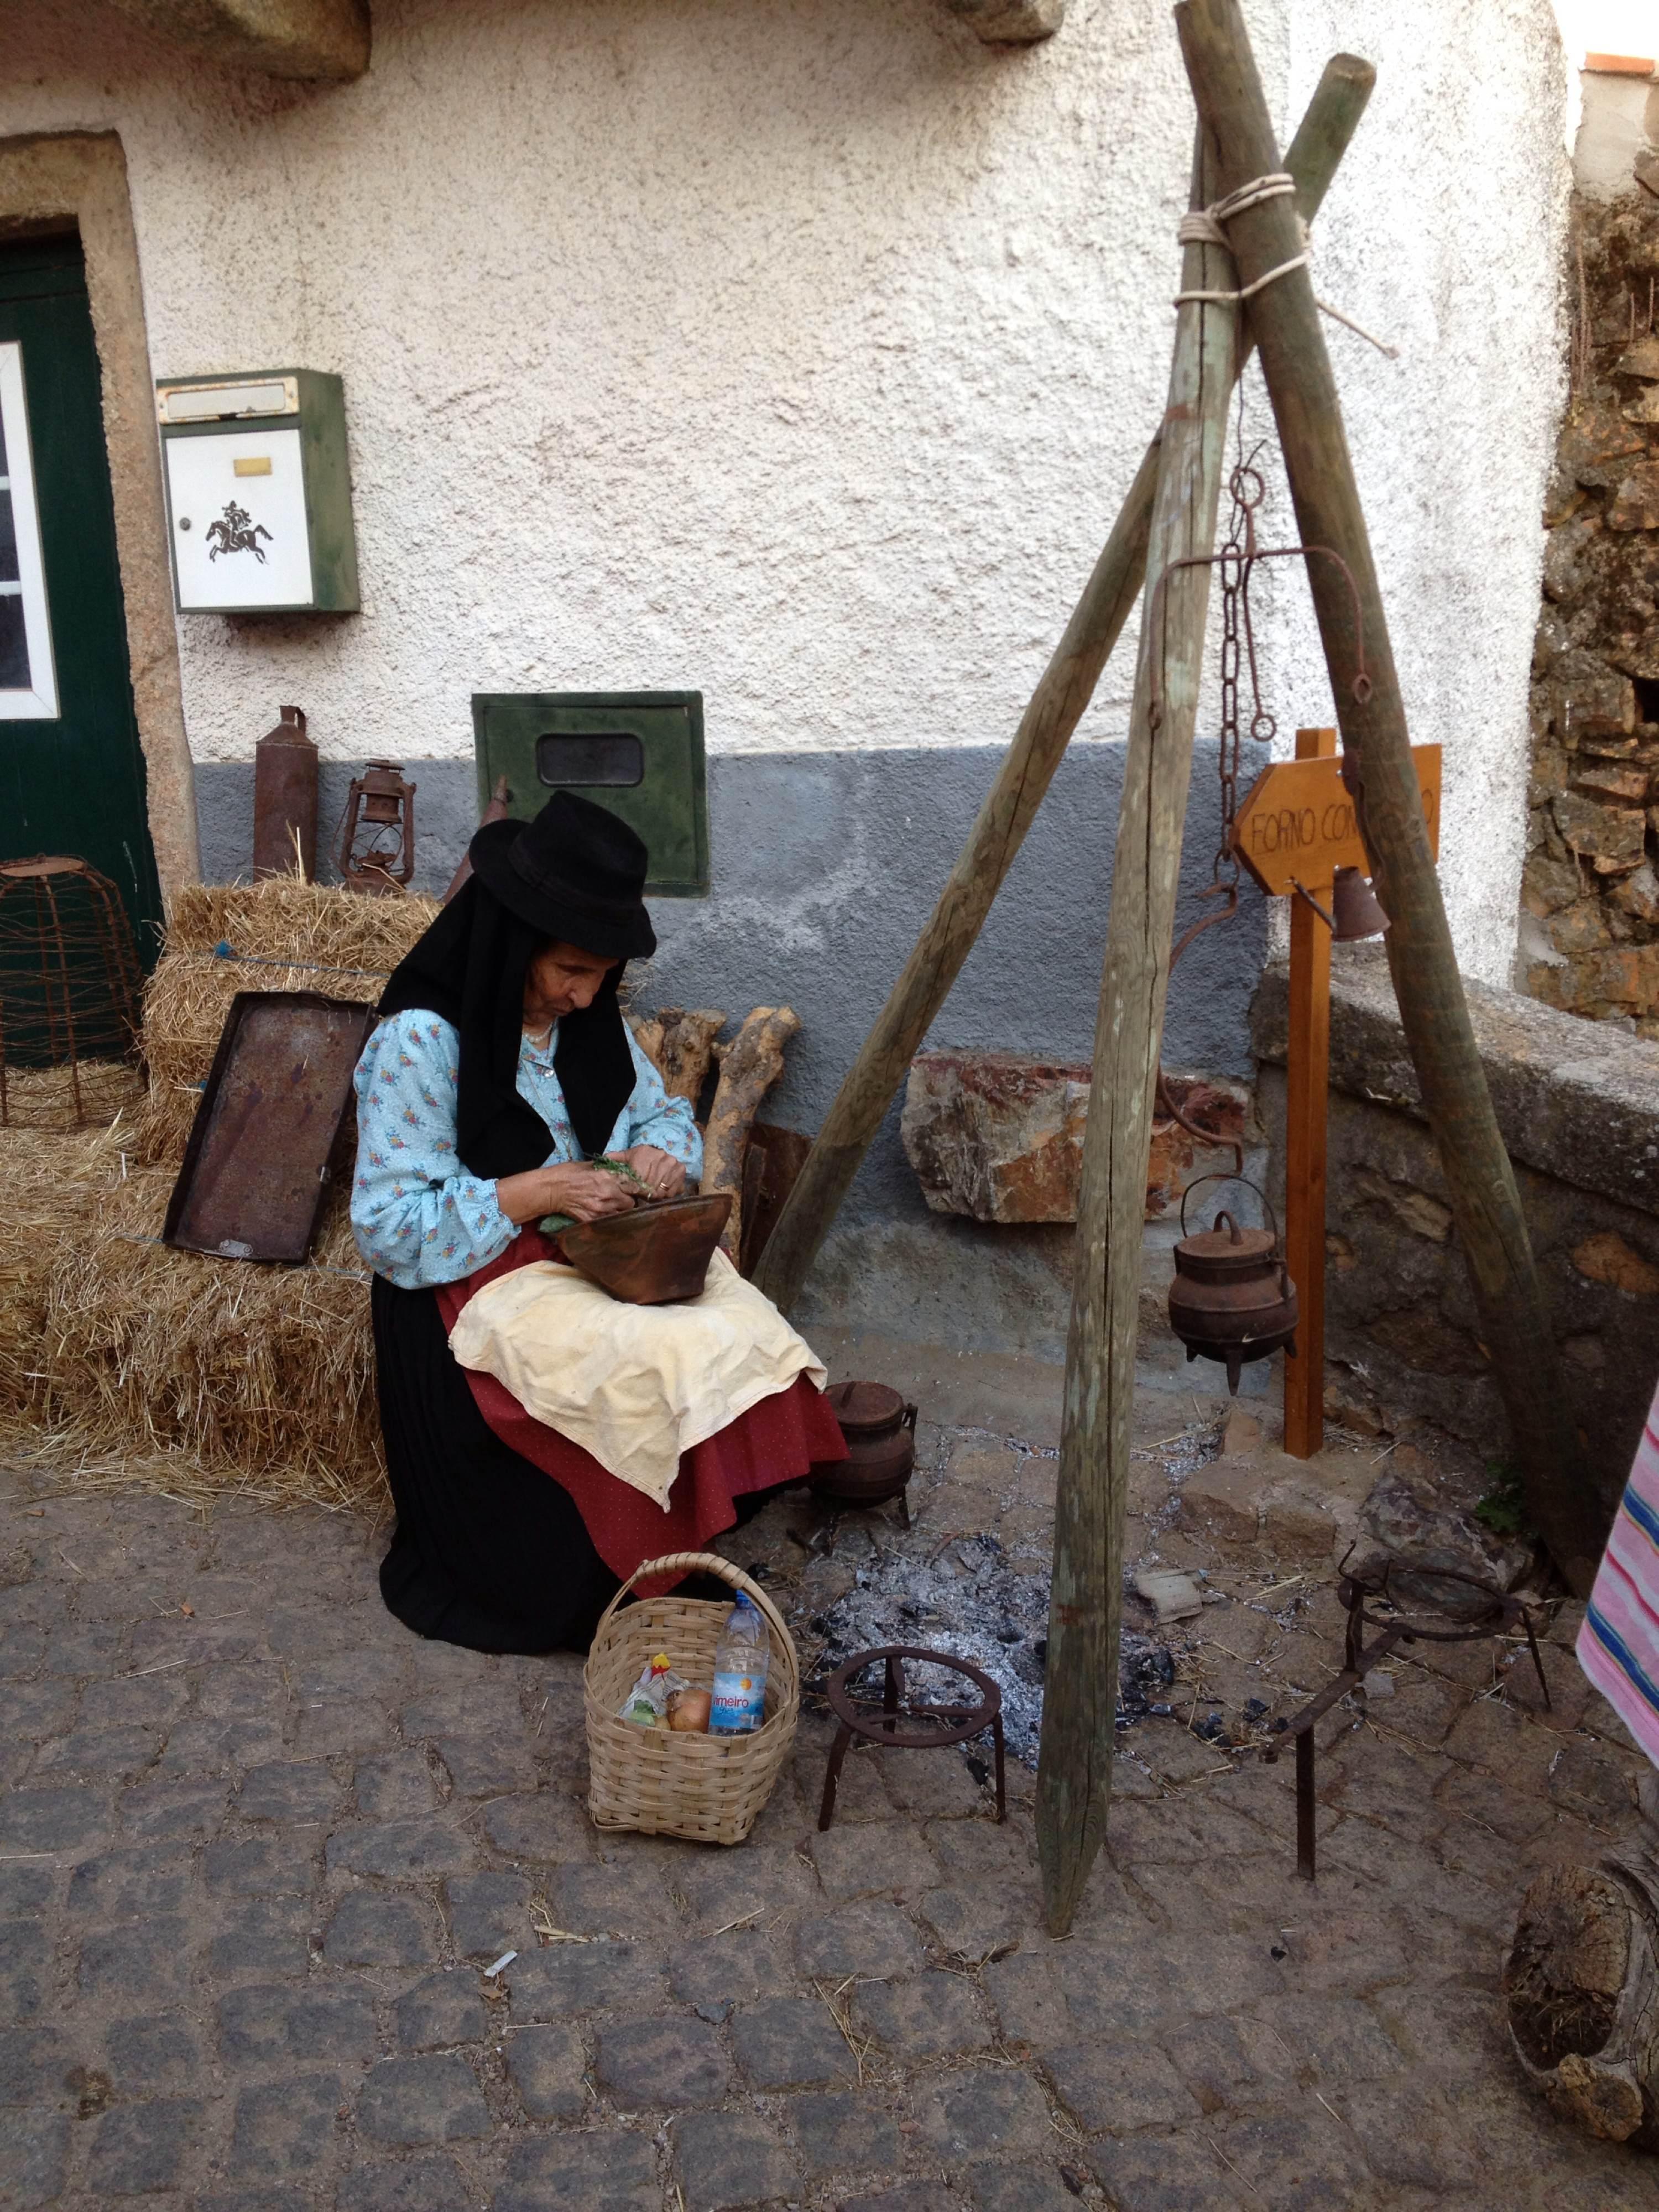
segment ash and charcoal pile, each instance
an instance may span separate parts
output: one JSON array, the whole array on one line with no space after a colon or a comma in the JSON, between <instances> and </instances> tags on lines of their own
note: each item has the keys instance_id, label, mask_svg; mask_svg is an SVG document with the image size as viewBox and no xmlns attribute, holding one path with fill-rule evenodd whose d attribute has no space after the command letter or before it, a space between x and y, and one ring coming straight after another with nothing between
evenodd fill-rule
<instances>
[{"instance_id":1,"label":"ash and charcoal pile","mask_svg":"<svg viewBox=\"0 0 1659 2212\"><path fill-rule=\"evenodd\" d=\"M824 1642L812 1687L859 1650L893 1644L924 1645L963 1658L990 1676L1000 1688L1008 1754L1035 1766L1041 1721L1049 1591L1048 1575L1018 1573L997 1537L984 1534L952 1540L925 1561L888 1552L858 1571L854 1587L808 1625ZM962 1679L907 1665L906 1677L915 1696L944 1702L961 1696Z\"/></svg>"},{"instance_id":2,"label":"ash and charcoal pile","mask_svg":"<svg viewBox=\"0 0 1659 2212\"><path fill-rule=\"evenodd\" d=\"M885 1553L859 1571L853 1588L807 1624L823 1644L807 1687L820 1690L823 1680L859 1650L897 1644L927 1646L966 1660L990 1676L1001 1690L1007 1752L1029 1767L1036 1767L1042 1718L1050 1584L1047 1573L1018 1573L996 1536L984 1534L952 1540L925 1561ZM1120 1731L1153 1713L1167 1713L1176 1662L1167 1646L1127 1628L1121 1638ZM905 1676L912 1695L948 1703L962 1696L962 1679L908 1664Z\"/></svg>"}]
</instances>

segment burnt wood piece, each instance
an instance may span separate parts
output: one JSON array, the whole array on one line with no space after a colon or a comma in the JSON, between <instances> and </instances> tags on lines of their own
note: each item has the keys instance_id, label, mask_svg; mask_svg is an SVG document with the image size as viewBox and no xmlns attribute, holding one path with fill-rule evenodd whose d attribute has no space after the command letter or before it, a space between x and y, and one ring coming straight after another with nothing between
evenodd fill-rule
<instances>
[{"instance_id":1,"label":"burnt wood piece","mask_svg":"<svg viewBox=\"0 0 1659 2212\"><path fill-rule=\"evenodd\" d=\"M1385 944L1405 1034L1437 1146L1495 1378L1504 1402L1530 1513L1574 1593L1587 1595L1601 1551L1599 1523L1511 1167L1486 1083L1435 869L1384 607L1346 441L1340 401L1308 270L1302 266L1267 284L1250 299L1249 314L1274 412L1302 541L1340 556L1308 559L1307 568L1347 759L1345 769L1381 902L1392 922ZM1238 0L1180 0L1175 15L1194 98L1217 149L1217 192L1224 195L1281 167ZM1250 285L1305 251L1292 200L1275 197L1238 212L1226 224L1242 285Z\"/></svg>"},{"instance_id":2,"label":"burnt wood piece","mask_svg":"<svg viewBox=\"0 0 1659 2212\"><path fill-rule=\"evenodd\" d=\"M732 1202L728 1193L641 1203L631 1212L571 1226L562 1232L558 1243L570 1264L620 1302L648 1304L687 1301L698 1297L705 1286L710 1260L726 1226Z\"/></svg>"},{"instance_id":3,"label":"burnt wood piece","mask_svg":"<svg viewBox=\"0 0 1659 2212\"><path fill-rule=\"evenodd\" d=\"M740 1272L750 1279L811 1147L811 1139L799 1132L757 1121L750 1127L744 1165Z\"/></svg>"},{"instance_id":4,"label":"burnt wood piece","mask_svg":"<svg viewBox=\"0 0 1659 2212\"><path fill-rule=\"evenodd\" d=\"M982 927L1140 591L1163 430L1159 428L1144 456L1112 531L1019 724L1012 743L936 905L823 1123L810 1159L758 1266L756 1282L786 1313L793 1304L871 1143ZM1328 64L1285 161L1297 186L1295 206L1305 220L1316 215L1363 114L1376 78L1371 64L1340 53Z\"/></svg>"},{"instance_id":5,"label":"burnt wood piece","mask_svg":"<svg viewBox=\"0 0 1659 2212\"><path fill-rule=\"evenodd\" d=\"M1504 1963L1503 1988L1512 2043L1528 2080L1558 2114L1596 2136L1659 2150L1659 1856L1638 1845L1626 1855L1609 1855L1595 1868L1559 1865L1536 1876L1522 1899L1513 1944Z\"/></svg>"},{"instance_id":6,"label":"burnt wood piece","mask_svg":"<svg viewBox=\"0 0 1659 2212\"><path fill-rule=\"evenodd\" d=\"M689 1011L675 1006L661 1006L632 1024L637 1042L660 1073L667 1095L685 1099L696 1109L700 1105L714 1053L714 1041L727 1018L722 1010L702 1009Z\"/></svg>"},{"instance_id":7,"label":"burnt wood piece","mask_svg":"<svg viewBox=\"0 0 1659 2212\"><path fill-rule=\"evenodd\" d=\"M784 1046L800 1030L800 1018L791 1007L753 1008L733 1040L715 1048L720 1071L705 1131L703 1189L731 1194L733 1210L721 1239L723 1248L736 1264L741 1248L741 1195L749 1133L762 1099L782 1073Z\"/></svg>"}]
</instances>

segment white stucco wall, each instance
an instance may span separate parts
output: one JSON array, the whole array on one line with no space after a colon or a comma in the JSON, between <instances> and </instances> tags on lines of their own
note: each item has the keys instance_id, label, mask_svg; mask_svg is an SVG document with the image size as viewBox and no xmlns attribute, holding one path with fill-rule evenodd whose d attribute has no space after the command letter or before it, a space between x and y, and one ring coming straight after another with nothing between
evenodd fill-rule
<instances>
[{"instance_id":1,"label":"white stucco wall","mask_svg":"<svg viewBox=\"0 0 1659 2212\"><path fill-rule=\"evenodd\" d=\"M1327 52L1343 44L1376 61L1379 79L1354 155L1340 172L1319 224L1315 281L1321 294L1401 348L1395 362L1328 320L1326 324L1413 738L1445 748L1440 878L1464 970L1499 987L1511 982L1529 770L1528 669L1540 603L1543 498L1565 391L1565 243L1571 172L1563 136L1569 73L1549 0L1299 0L1287 108L1300 112ZM1291 674L1280 689L1299 722L1332 722L1336 716L1300 579L1274 580Z\"/></svg>"},{"instance_id":2,"label":"white stucco wall","mask_svg":"<svg viewBox=\"0 0 1659 2212\"><path fill-rule=\"evenodd\" d=\"M326 754L469 755L472 690L696 685L706 692L711 748L751 752L1000 741L1012 731L1162 406L1192 113L1168 9L1134 0L1075 0L1060 36L1030 51L989 50L928 0L376 0L374 66L357 85L313 88L222 77L164 51L91 0L27 0L7 9L0 133L116 127L129 158L155 370L176 375L295 363L341 372L349 410L365 611L345 620L185 618L179 627L189 733L198 760L243 758L283 698L301 701ZM1477 975L1507 981L1521 854L1527 654L1537 605L1540 494L1559 398L1563 67L1549 0L1256 0L1249 12L1275 112L1298 114L1327 53L1345 46L1379 63L1379 93L1322 226L1321 287L1405 348L1393 365L1339 331L1333 338L1417 735L1449 747L1444 882L1463 960ZM1322 668L1286 580L1271 613L1274 699L1284 728L1331 715ZM1103 683L1085 737L1121 738L1130 667L1127 651Z\"/></svg>"}]
</instances>

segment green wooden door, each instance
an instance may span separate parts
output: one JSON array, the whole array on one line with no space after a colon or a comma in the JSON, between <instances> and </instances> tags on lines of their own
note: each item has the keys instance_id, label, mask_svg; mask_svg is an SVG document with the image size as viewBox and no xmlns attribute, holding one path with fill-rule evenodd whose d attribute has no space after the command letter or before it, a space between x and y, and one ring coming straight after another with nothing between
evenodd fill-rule
<instances>
[{"instance_id":1,"label":"green wooden door","mask_svg":"<svg viewBox=\"0 0 1659 2212\"><path fill-rule=\"evenodd\" d=\"M133 702L101 406L100 374L79 240L64 236L0 246L0 860L51 852L82 856L118 885L146 968L155 957L161 900L146 813L144 766Z\"/></svg>"}]
</instances>

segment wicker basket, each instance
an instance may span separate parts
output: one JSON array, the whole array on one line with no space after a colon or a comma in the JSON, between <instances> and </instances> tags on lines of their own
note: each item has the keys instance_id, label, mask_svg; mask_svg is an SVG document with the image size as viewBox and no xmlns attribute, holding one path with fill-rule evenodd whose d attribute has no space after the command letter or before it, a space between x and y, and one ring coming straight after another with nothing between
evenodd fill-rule
<instances>
[{"instance_id":1,"label":"wicker basket","mask_svg":"<svg viewBox=\"0 0 1659 2212\"><path fill-rule=\"evenodd\" d=\"M740 1570L717 1555L684 1552L644 1563L623 1586L599 1623L584 1672L586 1733L590 1760L589 1813L599 1828L665 1834L702 1842L732 1844L743 1842L769 1796L795 1736L799 1705L799 1668L797 1651L783 1618L763 1590ZM771 1651L762 1727L748 1735L726 1736L644 1729L620 1718L617 1710L654 1654L665 1650L676 1671L697 1682L712 1682L715 1650L730 1606L671 1593L623 1607L621 1601L635 1582L700 1570L712 1573L753 1599L769 1626Z\"/></svg>"}]
</instances>

